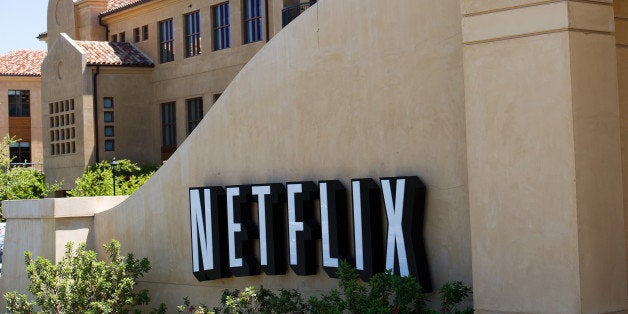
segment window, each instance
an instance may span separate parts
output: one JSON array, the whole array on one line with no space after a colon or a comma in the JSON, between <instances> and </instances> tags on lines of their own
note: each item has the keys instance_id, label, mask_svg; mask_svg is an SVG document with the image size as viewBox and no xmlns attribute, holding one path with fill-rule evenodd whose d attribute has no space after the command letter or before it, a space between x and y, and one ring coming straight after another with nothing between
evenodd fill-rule
<instances>
[{"instance_id":1,"label":"window","mask_svg":"<svg viewBox=\"0 0 628 314\"><path fill-rule=\"evenodd\" d=\"M12 163L27 163L31 161L31 155L30 142L15 142L10 144L9 151Z\"/></svg>"},{"instance_id":2,"label":"window","mask_svg":"<svg viewBox=\"0 0 628 314\"><path fill-rule=\"evenodd\" d=\"M122 42L126 42L126 39L125 32L121 32L119 35L119 41Z\"/></svg>"},{"instance_id":3,"label":"window","mask_svg":"<svg viewBox=\"0 0 628 314\"><path fill-rule=\"evenodd\" d=\"M30 117L30 90L8 90L9 117Z\"/></svg>"},{"instance_id":4,"label":"window","mask_svg":"<svg viewBox=\"0 0 628 314\"><path fill-rule=\"evenodd\" d=\"M148 25L144 25L142 28L142 40L148 40L149 38L149 32Z\"/></svg>"},{"instance_id":5,"label":"window","mask_svg":"<svg viewBox=\"0 0 628 314\"><path fill-rule=\"evenodd\" d=\"M140 30L139 28L135 28L133 31L134 42L136 42L134 43L140 42L141 38L140 37Z\"/></svg>"},{"instance_id":6,"label":"window","mask_svg":"<svg viewBox=\"0 0 628 314\"><path fill-rule=\"evenodd\" d=\"M162 104L162 148L167 148L176 147L176 106L175 102L171 102Z\"/></svg>"},{"instance_id":7,"label":"window","mask_svg":"<svg viewBox=\"0 0 628 314\"><path fill-rule=\"evenodd\" d=\"M104 108L113 108L113 98L109 97L105 97L103 103Z\"/></svg>"},{"instance_id":8,"label":"window","mask_svg":"<svg viewBox=\"0 0 628 314\"><path fill-rule=\"evenodd\" d=\"M250 43L262 40L262 7L261 0L244 0L244 10L243 14L244 28L244 39L245 43Z\"/></svg>"},{"instance_id":9,"label":"window","mask_svg":"<svg viewBox=\"0 0 628 314\"><path fill-rule=\"evenodd\" d=\"M161 22L159 22L160 42L160 62L163 63L169 62L174 60L174 50L173 43L174 45L173 24L173 20L169 19Z\"/></svg>"},{"instance_id":10,"label":"window","mask_svg":"<svg viewBox=\"0 0 628 314\"><path fill-rule=\"evenodd\" d=\"M114 135L114 126L105 126L104 129L104 133L105 137L113 137Z\"/></svg>"},{"instance_id":11,"label":"window","mask_svg":"<svg viewBox=\"0 0 628 314\"><path fill-rule=\"evenodd\" d=\"M117 34L113 34L111 40L111 42L117 42L118 40L118 36Z\"/></svg>"},{"instance_id":12,"label":"window","mask_svg":"<svg viewBox=\"0 0 628 314\"><path fill-rule=\"evenodd\" d=\"M200 32L200 12L197 11L184 16L185 24L185 43L186 57L190 57L198 55L201 53L201 49L200 45L201 41Z\"/></svg>"},{"instance_id":13,"label":"window","mask_svg":"<svg viewBox=\"0 0 628 314\"><path fill-rule=\"evenodd\" d=\"M230 3L226 2L213 7L212 9L213 21L214 49L215 50L219 50L231 47L230 46L230 33L229 4Z\"/></svg>"},{"instance_id":14,"label":"window","mask_svg":"<svg viewBox=\"0 0 628 314\"><path fill-rule=\"evenodd\" d=\"M186 100L188 117L187 121L188 125L188 135L193 131L195 127L199 124L203 117L203 103L202 98L198 98L190 99Z\"/></svg>"},{"instance_id":15,"label":"window","mask_svg":"<svg viewBox=\"0 0 628 314\"><path fill-rule=\"evenodd\" d=\"M104 147L105 147L105 151L114 151L114 140L105 140Z\"/></svg>"},{"instance_id":16,"label":"window","mask_svg":"<svg viewBox=\"0 0 628 314\"><path fill-rule=\"evenodd\" d=\"M108 122L109 123L114 122L114 115L113 111L105 111L104 114L104 122Z\"/></svg>"}]
</instances>

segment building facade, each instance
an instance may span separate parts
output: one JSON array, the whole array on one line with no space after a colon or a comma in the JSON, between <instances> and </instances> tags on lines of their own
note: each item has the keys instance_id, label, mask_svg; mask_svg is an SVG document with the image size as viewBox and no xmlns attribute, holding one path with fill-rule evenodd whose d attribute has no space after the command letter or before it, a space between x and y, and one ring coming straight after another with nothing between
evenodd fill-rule
<instances>
[{"instance_id":1,"label":"building facade","mask_svg":"<svg viewBox=\"0 0 628 314\"><path fill-rule=\"evenodd\" d=\"M41 99L41 65L46 55L46 51L17 50L0 56L0 136L9 135L17 141L10 145L9 153L13 163L30 164L41 170L41 165L43 161L42 140Z\"/></svg>"},{"instance_id":2,"label":"building facade","mask_svg":"<svg viewBox=\"0 0 628 314\"><path fill-rule=\"evenodd\" d=\"M209 110L227 86L242 68L282 26L286 17L282 17L282 9L288 7L287 13L299 13L309 6L309 2L273 0L219 1L183 1L161 0L93 1L50 0L49 7L47 41L49 45L49 54L43 65L44 133L44 160L47 180L63 180L65 189L72 188L74 180L89 164L114 158L127 158L137 162L158 164L166 160L186 138Z\"/></svg>"},{"instance_id":3,"label":"building facade","mask_svg":"<svg viewBox=\"0 0 628 314\"><path fill-rule=\"evenodd\" d=\"M22 251L59 259L66 241L83 242L103 254L102 244L116 238L122 241L122 251L150 258L152 270L139 282L156 300L174 308L186 295L195 303L217 304L222 290L262 285L270 289L298 289L306 295L316 295L338 285L327 273L328 256L330 199L324 196L332 181L346 202L335 210L344 210L348 218L337 225L353 230L346 241L350 257L365 256L364 242L391 252L388 266L403 259L399 243L406 240L403 212L407 209L403 180L425 183L424 198L409 198L424 205L424 218L411 241L424 241L428 271L434 288L454 279L473 285L473 305L477 313L625 313L628 309L628 183L628 0L435 0L321 0L280 31L245 64L190 135L141 189L127 197L77 198L13 201L3 204L7 238L0 289L6 291L27 286ZM258 273L242 273L240 260L263 262L263 239L251 231L267 222L260 198L249 197L260 188L284 187L290 194L275 207L287 216L278 222L275 253L286 258L309 240L306 272L299 268L299 255L279 272L267 268ZM87 106L93 99L78 92L90 93L93 75L76 69L92 69L91 42L80 42L61 34L51 50L61 77L77 83L61 86L56 96ZM135 66L123 85L149 86L161 65L181 61L179 68L160 72L164 77L187 69L176 38L182 31L173 17L175 60L161 64L156 55L136 53L135 44L106 45L126 52ZM160 128L162 104L175 102L177 141L180 135L181 103L193 96L181 93L212 82L197 82L180 77L188 85L160 85L145 94L156 99L152 121ZM171 19L165 8L153 10L155 23ZM114 120L121 100L99 90L97 98L112 97ZM110 32L109 36L135 30L148 24L138 23ZM120 66L99 70L122 80ZM375 222L360 230L366 208ZM162 152L161 132L154 139L156 159ZM386 236L360 241L374 229ZM221 273L211 259L233 271ZM247 251L231 248L247 240ZM78 86L76 93L61 94L69 86ZM158 96L174 86L172 98ZM44 74L56 69L53 63L44 66ZM87 34L99 29L73 28ZM128 11L158 2L146 1ZM228 251L216 250L228 242ZM406 252L421 253L420 246ZM359 188L365 183L371 192Z\"/></svg>"}]
</instances>

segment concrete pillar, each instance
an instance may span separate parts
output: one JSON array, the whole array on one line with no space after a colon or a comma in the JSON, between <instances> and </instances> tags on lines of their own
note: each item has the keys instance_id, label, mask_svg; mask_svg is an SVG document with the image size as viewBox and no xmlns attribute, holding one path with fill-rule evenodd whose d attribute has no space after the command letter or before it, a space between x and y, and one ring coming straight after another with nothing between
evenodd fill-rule
<instances>
[{"instance_id":1,"label":"concrete pillar","mask_svg":"<svg viewBox=\"0 0 628 314\"><path fill-rule=\"evenodd\" d=\"M618 74L620 118L621 134L622 160L622 164L623 168L622 172L624 182L628 181L628 1L624 0L614 2L615 24L615 31ZM624 184L623 188L624 200L624 218L628 217L628 184ZM628 238L628 229L626 229L626 235Z\"/></svg>"},{"instance_id":2,"label":"concrete pillar","mask_svg":"<svg viewBox=\"0 0 628 314\"><path fill-rule=\"evenodd\" d=\"M603 313L627 309L626 253L622 188L617 68L612 1L461 0L467 129L469 192L474 292L474 306L478 313L500 312L509 313Z\"/></svg>"},{"instance_id":3,"label":"concrete pillar","mask_svg":"<svg viewBox=\"0 0 628 314\"><path fill-rule=\"evenodd\" d=\"M2 276L0 278L0 290L3 294L10 291L17 291L25 293L30 282L25 272L24 251L30 251L34 258L41 256L54 261L60 261L64 254L66 243L71 241L77 244L85 241L88 249L94 249L94 214L113 207L125 200L128 196L116 196L114 197L86 197L9 201L2 202L3 216L6 220L5 239L3 254ZM4 298L0 298L0 308L6 307Z\"/></svg>"}]
</instances>

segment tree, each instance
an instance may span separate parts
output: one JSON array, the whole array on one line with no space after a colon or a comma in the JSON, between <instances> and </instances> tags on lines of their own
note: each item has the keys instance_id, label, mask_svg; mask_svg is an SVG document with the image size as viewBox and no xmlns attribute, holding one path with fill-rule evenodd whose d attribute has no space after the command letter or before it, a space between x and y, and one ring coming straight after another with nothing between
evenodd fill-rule
<instances>
[{"instance_id":1,"label":"tree","mask_svg":"<svg viewBox=\"0 0 628 314\"><path fill-rule=\"evenodd\" d=\"M37 199L46 197L51 193L59 189L61 183L49 184L45 183L45 177L43 172L30 167L19 166L15 167L11 166L12 159L9 154L9 147L11 143L15 142L15 139L5 135L0 142L0 201L7 200L30 199ZM0 204L0 211L2 209Z\"/></svg>"},{"instance_id":2,"label":"tree","mask_svg":"<svg viewBox=\"0 0 628 314\"><path fill-rule=\"evenodd\" d=\"M105 160L87 168L81 176L75 180L76 186L67 193L71 196L108 196L113 195L113 169L109 162ZM122 159L117 161L115 172L116 195L128 195L134 192L145 183L156 170L158 166L152 165L146 165L140 166L127 159Z\"/></svg>"},{"instance_id":3,"label":"tree","mask_svg":"<svg viewBox=\"0 0 628 314\"><path fill-rule=\"evenodd\" d=\"M4 294L7 304L7 310L14 313L34 313L35 302L46 313L126 313L138 305L147 304L150 300L147 290L134 291L137 279L143 276L151 268L149 260L145 258L138 260L131 253L125 258L120 255L120 243L113 239L110 243L104 245L106 251L109 255L110 262L98 261L95 251L85 249L85 243L80 244L75 251L72 242L67 243L64 257L56 265L49 260L40 256L33 260L31 252L25 252L26 272L31 283L27 289L35 296L36 302L29 301L27 296L14 291Z\"/></svg>"}]
</instances>

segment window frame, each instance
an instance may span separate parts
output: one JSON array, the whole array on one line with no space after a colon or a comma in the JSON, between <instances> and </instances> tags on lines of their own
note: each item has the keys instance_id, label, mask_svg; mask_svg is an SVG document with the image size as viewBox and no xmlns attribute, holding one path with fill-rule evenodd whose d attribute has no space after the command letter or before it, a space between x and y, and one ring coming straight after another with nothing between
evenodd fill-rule
<instances>
[{"instance_id":1,"label":"window frame","mask_svg":"<svg viewBox=\"0 0 628 314\"><path fill-rule=\"evenodd\" d=\"M113 125L108 125L104 126L104 131L103 133L105 137L115 137L115 130ZM111 134L109 135L107 131L110 130Z\"/></svg>"},{"instance_id":2,"label":"window frame","mask_svg":"<svg viewBox=\"0 0 628 314\"><path fill-rule=\"evenodd\" d=\"M183 19L185 24L184 27L185 53L185 57L187 58L199 55L201 54L201 28L200 11L196 11L185 14Z\"/></svg>"},{"instance_id":3,"label":"window frame","mask_svg":"<svg viewBox=\"0 0 628 314\"><path fill-rule=\"evenodd\" d=\"M29 141L21 141L17 142L10 143L9 148L9 156L11 159L11 163L27 163L32 162L31 155L32 157L31 144ZM27 157L29 158L22 158L22 156ZM17 149L17 154L15 153Z\"/></svg>"},{"instance_id":4,"label":"window frame","mask_svg":"<svg viewBox=\"0 0 628 314\"><path fill-rule=\"evenodd\" d=\"M242 0L242 13L243 27L242 25L243 33L243 43L246 44L252 43L264 40L263 25L262 21L263 19L263 7L262 0Z\"/></svg>"},{"instance_id":5,"label":"window frame","mask_svg":"<svg viewBox=\"0 0 628 314\"><path fill-rule=\"evenodd\" d=\"M174 22L173 17L169 19L163 20L158 22L159 38L159 57L160 63L164 63L171 62L175 60L174 46ZM167 39L165 35L169 35Z\"/></svg>"},{"instance_id":6,"label":"window frame","mask_svg":"<svg viewBox=\"0 0 628 314\"><path fill-rule=\"evenodd\" d=\"M161 122L162 138L162 151L163 151L177 147L176 122L176 102L167 102L161 104L161 114L162 118Z\"/></svg>"},{"instance_id":7,"label":"window frame","mask_svg":"<svg viewBox=\"0 0 628 314\"><path fill-rule=\"evenodd\" d=\"M108 109L113 109L114 107L114 98L112 97L104 97L103 100L103 108ZM107 105L107 101L110 101L110 106Z\"/></svg>"},{"instance_id":8,"label":"window frame","mask_svg":"<svg viewBox=\"0 0 628 314\"><path fill-rule=\"evenodd\" d=\"M142 25L142 31L141 29L142 35L142 41L148 40L149 38L149 29L148 25L144 25L143 27Z\"/></svg>"},{"instance_id":9,"label":"window frame","mask_svg":"<svg viewBox=\"0 0 628 314\"><path fill-rule=\"evenodd\" d=\"M8 97L7 101L8 105L8 117L30 117L30 90L8 90Z\"/></svg>"},{"instance_id":10,"label":"window frame","mask_svg":"<svg viewBox=\"0 0 628 314\"><path fill-rule=\"evenodd\" d=\"M103 121L106 123L113 123L115 121L114 112L115 111L104 111L103 116ZM109 119L108 120L108 116L109 114L111 118Z\"/></svg>"},{"instance_id":11,"label":"window frame","mask_svg":"<svg viewBox=\"0 0 628 314\"><path fill-rule=\"evenodd\" d=\"M137 43L141 41L140 28L138 27L139 28L134 28L133 31L134 42Z\"/></svg>"},{"instance_id":12,"label":"window frame","mask_svg":"<svg viewBox=\"0 0 628 314\"><path fill-rule=\"evenodd\" d=\"M111 139L106 139L104 142L104 150L107 151L115 151L115 140ZM108 147L108 144L112 145L110 146L112 147Z\"/></svg>"},{"instance_id":13,"label":"window frame","mask_svg":"<svg viewBox=\"0 0 628 314\"><path fill-rule=\"evenodd\" d=\"M212 20L213 50L216 51L226 49L231 47L230 22L230 6L229 2L225 2L212 6L211 10L212 14Z\"/></svg>"},{"instance_id":14,"label":"window frame","mask_svg":"<svg viewBox=\"0 0 628 314\"><path fill-rule=\"evenodd\" d=\"M191 134L192 132L200 122L203 118L204 115L203 110L203 97L195 97L197 98L186 99L187 119L187 135Z\"/></svg>"}]
</instances>

